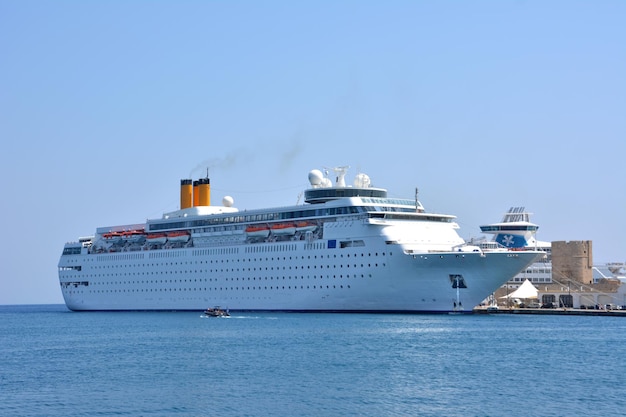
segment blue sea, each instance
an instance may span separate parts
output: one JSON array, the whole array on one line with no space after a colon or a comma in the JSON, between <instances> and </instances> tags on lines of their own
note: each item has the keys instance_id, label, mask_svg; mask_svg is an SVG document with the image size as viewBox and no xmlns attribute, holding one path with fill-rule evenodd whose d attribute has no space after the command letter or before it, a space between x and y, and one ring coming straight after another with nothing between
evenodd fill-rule
<instances>
[{"instance_id":1,"label":"blue sea","mask_svg":"<svg viewBox=\"0 0 626 417\"><path fill-rule=\"evenodd\" d=\"M609 416L624 415L626 408L626 318L614 317L507 315L397 315L349 314L235 313L229 318L202 318L200 312L70 312L62 305L0 306L0 416L443 416Z\"/></svg>"}]
</instances>

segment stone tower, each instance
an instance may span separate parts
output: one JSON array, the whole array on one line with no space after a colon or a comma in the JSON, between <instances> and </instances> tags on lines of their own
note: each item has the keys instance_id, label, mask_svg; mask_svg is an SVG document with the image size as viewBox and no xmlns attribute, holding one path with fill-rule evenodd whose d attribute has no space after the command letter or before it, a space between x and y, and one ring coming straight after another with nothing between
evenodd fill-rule
<instances>
[{"instance_id":1,"label":"stone tower","mask_svg":"<svg viewBox=\"0 0 626 417\"><path fill-rule=\"evenodd\" d=\"M553 241L551 245L552 259L552 276L553 282L568 283L569 280L587 284L593 284L593 272L592 241Z\"/></svg>"}]
</instances>

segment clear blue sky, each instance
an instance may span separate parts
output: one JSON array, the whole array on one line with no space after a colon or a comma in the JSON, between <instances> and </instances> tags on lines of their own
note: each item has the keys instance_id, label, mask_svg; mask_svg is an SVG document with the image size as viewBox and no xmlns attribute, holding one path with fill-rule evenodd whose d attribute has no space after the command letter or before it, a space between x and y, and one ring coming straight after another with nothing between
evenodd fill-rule
<instances>
[{"instance_id":1,"label":"clear blue sky","mask_svg":"<svg viewBox=\"0 0 626 417\"><path fill-rule=\"evenodd\" d=\"M359 171L367 172L375 186L387 188L391 196L412 198L416 186L427 210L457 215L462 238L478 237L480 224L498 221L510 206L526 206L539 226L539 240L593 240L594 262L626 261L626 1L50 1L0 1L0 171L3 238L0 242L0 304L62 303L56 268L64 243L94 233L96 227L140 222L179 208L179 179L202 177L209 166L214 205L230 194L239 209L295 204L311 169L350 164L349 180Z\"/></svg>"}]
</instances>

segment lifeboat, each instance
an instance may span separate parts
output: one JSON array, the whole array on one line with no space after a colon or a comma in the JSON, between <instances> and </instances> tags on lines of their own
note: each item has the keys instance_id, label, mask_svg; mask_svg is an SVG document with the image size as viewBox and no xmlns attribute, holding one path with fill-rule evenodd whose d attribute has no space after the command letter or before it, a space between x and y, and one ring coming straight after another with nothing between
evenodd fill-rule
<instances>
[{"instance_id":1,"label":"lifeboat","mask_svg":"<svg viewBox=\"0 0 626 417\"><path fill-rule=\"evenodd\" d=\"M122 237L123 239L128 241L131 243L137 243L142 242L145 238L145 234L143 229L138 229L134 230L131 230L122 232Z\"/></svg>"},{"instance_id":2,"label":"lifeboat","mask_svg":"<svg viewBox=\"0 0 626 417\"><path fill-rule=\"evenodd\" d=\"M152 244L162 244L166 243L167 239L167 235L164 233L151 233L146 236L146 239L147 243Z\"/></svg>"},{"instance_id":3,"label":"lifeboat","mask_svg":"<svg viewBox=\"0 0 626 417\"><path fill-rule=\"evenodd\" d=\"M268 236L270 231L268 227L264 225L250 225L245 229L247 236L252 237L266 237Z\"/></svg>"},{"instance_id":4,"label":"lifeboat","mask_svg":"<svg viewBox=\"0 0 626 417\"><path fill-rule=\"evenodd\" d=\"M106 243L111 244L117 244L122 242L123 237L121 232L110 232L102 235Z\"/></svg>"},{"instance_id":5,"label":"lifeboat","mask_svg":"<svg viewBox=\"0 0 626 417\"><path fill-rule=\"evenodd\" d=\"M303 233L311 231L314 231L317 227L317 225L313 223L304 221L305 222L297 222L296 225L296 231Z\"/></svg>"},{"instance_id":6,"label":"lifeboat","mask_svg":"<svg viewBox=\"0 0 626 417\"><path fill-rule=\"evenodd\" d=\"M170 243L184 243L188 241L190 237L189 233L186 231L176 231L174 232L168 232L167 235L167 239L168 239Z\"/></svg>"},{"instance_id":7,"label":"lifeboat","mask_svg":"<svg viewBox=\"0 0 626 417\"><path fill-rule=\"evenodd\" d=\"M295 234L296 230L296 227L294 223L279 223L271 226L270 230L271 230L272 234L277 235L291 235Z\"/></svg>"}]
</instances>

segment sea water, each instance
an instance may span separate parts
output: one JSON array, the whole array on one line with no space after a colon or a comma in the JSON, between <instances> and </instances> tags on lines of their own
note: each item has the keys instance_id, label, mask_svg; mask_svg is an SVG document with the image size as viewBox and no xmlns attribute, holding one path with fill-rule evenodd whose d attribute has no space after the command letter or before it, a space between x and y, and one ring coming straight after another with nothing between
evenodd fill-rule
<instances>
[{"instance_id":1,"label":"sea water","mask_svg":"<svg viewBox=\"0 0 626 417\"><path fill-rule=\"evenodd\" d=\"M434 315L235 313L229 318L203 318L200 312L70 312L63 306L0 306L0 416L466 416L538 415L543 416L622 416L626 409L626 317L601 317L516 315Z\"/></svg>"}]
</instances>

